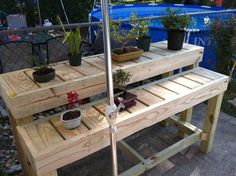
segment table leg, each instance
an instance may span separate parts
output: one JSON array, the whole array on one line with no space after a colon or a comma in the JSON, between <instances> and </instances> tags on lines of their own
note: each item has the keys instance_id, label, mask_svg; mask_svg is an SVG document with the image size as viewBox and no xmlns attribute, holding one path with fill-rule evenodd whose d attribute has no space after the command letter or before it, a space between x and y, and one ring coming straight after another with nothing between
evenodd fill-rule
<instances>
[{"instance_id":1,"label":"table leg","mask_svg":"<svg viewBox=\"0 0 236 176\"><path fill-rule=\"evenodd\" d=\"M188 109L180 113L180 119L187 122L191 123L192 117L192 108ZM184 138L185 137L185 133L179 130L178 135L179 137Z\"/></svg>"},{"instance_id":2,"label":"table leg","mask_svg":"<svg viewBox=\"0 0 236 176\"><path fill-rule=\"evenodd\" d=\"M222 93L208 100L208 108L206 116L204 122L204 127L203 132L207 134L207 140L201 142L201 151L205 153L207 153L211 151L212 146L216 129L217 124L220 111L222 101L224 93Z\"/></svg>"}]
</instances>

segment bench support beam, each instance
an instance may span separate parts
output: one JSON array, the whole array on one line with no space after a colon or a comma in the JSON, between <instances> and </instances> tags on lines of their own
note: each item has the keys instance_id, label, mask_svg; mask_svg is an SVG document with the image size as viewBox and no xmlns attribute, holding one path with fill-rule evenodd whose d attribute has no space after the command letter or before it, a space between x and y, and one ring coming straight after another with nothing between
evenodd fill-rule
<instances>
[{"instance_id":1,"label":"bench support beam","mask_svg":"<svg viewBox=\"0 0 236 176\"><path fill-rule=\"evenodd\" d=\"M208 108L206 116L204 122L204 127L203 132L207 134L207 140L201 142L201 151L205 153L211 152L210 151L212 147L213 142L216 129L217 124L220 111L221 105L221 104L223 97L224 93L222 93L218 95L210 99L209 98L208 104Z\"/></svg>"}]
</instances>

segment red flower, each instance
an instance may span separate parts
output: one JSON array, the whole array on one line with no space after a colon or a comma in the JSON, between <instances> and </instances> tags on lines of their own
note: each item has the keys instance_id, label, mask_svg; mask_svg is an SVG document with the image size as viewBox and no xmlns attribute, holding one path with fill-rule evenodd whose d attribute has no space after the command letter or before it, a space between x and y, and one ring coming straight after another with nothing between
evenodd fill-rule
<instances>
[{"instance_id":1,"label":"red flower","mask_svg":"<svg viewBox=\"0 0 236 176\"><path fill-rule=\"evenodd\" d=\"M67 93L67 99L69 104L68 108L71 109L73 109L74 108L77 103L77 105L81 104L81 99L80 101L79 96L75 91L71 91Z\"/></svg>"}]
</instances>

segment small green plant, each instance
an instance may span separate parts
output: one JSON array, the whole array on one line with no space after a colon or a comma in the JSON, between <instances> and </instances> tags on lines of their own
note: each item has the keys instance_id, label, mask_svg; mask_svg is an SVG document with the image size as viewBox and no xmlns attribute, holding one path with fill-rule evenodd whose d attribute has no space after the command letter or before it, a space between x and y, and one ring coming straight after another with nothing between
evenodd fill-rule
<instances>
[{"instance_id":1,"label":"small green plant","mask_svg":"<svg viewBox=\"0 0 236 176\"><path fill-rule=\"evenodd\" d=\"M41 60L37 57L32 55L29 55L27 59L28 63L31 67L33 67L34 70L38 72L45 73L48 69L52 69L52 65L51 64L47 64L47 62L43 60Z\"/></svg>"},{"instance_id":2,"label":"small green plant","mask_svg":"<svg viewBox=\"0 0 236 176\"><path fill-rule=\"evenodd\" d=\"M69 46L70 54L73 56L78 56L80 54L81 42L80 28L79 27L77 28L73 31L69 31L69 32L65 30L65 26L63 24L60 18L58 16L58 20L61 26L64 33L64 38L63 43L67 42Z\"/></svg>"},{"instance_id":3,"label":"small green plant","mask_svg":"<svg viewBox=\"0 0 236 176\"><path fill-rule=\"evenodd\" d=\"M113 80L114 88L117 89L124 91L126 90L126 84L131 80L129 79L133 76L128 72L126 72L120 69L117 70L117 71L113 73Z\"/></svg>"},{"instance_id":4,"label":"small green plant","mask_svg":"<svg viewBox=\"0 0 236 176\"><path fill-rule=\"evenodd\" d=\"M183 15L178 15L178 14L181 10L182 9L176 10L171 10L170 6L169 8L168 6L166 10L167 11L167 15L162 17L161 20L162 23L164 27L168 30L184 30L191 24L192 20L192 18L188 15L187 14Z\"/></svg>"},{"instance_id":5,"label":"small green plant","mask_svg":"<svg viewBox=\"0 0 236 176\"><path fill-rule=\"evenodd\" d=\"M149 27L149 21L142 18L138 18L136 14L134 13L133 12L130 16L130 21L131 29L128 30L123 28L122 25L122 21L120 17L117 21L112 21L114 20L110 19L110 28L111 32L110 34L112 39L116 41L121 44L121 53L123 53L125 52L125 48L126 46L131 40L142 37L143 36L148 34L149 30L148 25ZM101 28L101 24L99 27Z\"/></svg>"}]
</instances>

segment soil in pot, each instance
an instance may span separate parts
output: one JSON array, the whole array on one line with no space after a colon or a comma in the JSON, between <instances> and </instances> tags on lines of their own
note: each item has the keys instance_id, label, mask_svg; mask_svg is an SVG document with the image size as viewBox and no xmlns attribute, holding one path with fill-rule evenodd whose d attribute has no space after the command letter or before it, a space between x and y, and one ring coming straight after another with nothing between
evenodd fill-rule
<instances>
[{"instance_id":1,"label":"soil in pot","mask_svg":"<svg viewBox=\"0 0 236 176\"><path fill-rule=\"evenodd\" d=\"M138 48L143 50L145 52L149 51L150 46L151 42L151 37L149 36L144 36L138 39L136 39L136 44Z\"/></svg>"},{"instance_id":2,"label":"soil in pot","mask_svg":"<svg viewBox=\"0 0 236 176\"><path fill-rule=\"evenodd\" d=\"M185 36L185 31L183 30L168 30L168 49L173 50L180 50L182 49Z\"/></svg>"},{"instance_id":3,"label":"soil in pot","mask_svg":"<svg viewBox=\"0 0 236 176\"><path fill-rule=\"evenodd\" d=\"M81 64L82 53L81 53L78 55L74 56L70 54L68 54L69 62L70 66L80 66Z\"/></svg>"},{"instance_id":4,"label":"soil in pot","mask_svg":"<svg viewBox=\"0 0 236 176\"><path fill-rule=\"evenodd\" d=\"M72 120L77 118L80 117L81 113L79 110L75 110L77 111L71 111L67 112L64 114L62 119L66 121L68 120Z\"/></svg>"},{"instance_id":5,"label":"soil in pot","mask_svg":"<svg viewBox=\"0 0 236 176\"><path fill-rule=\"evenodd\" d=\"M47 82L55 78L55 69L51 68L46 68L44 69L38 70L34 72L33 73L33 77L36 82L43 83Z\"/></svg>"}]
</instances>

